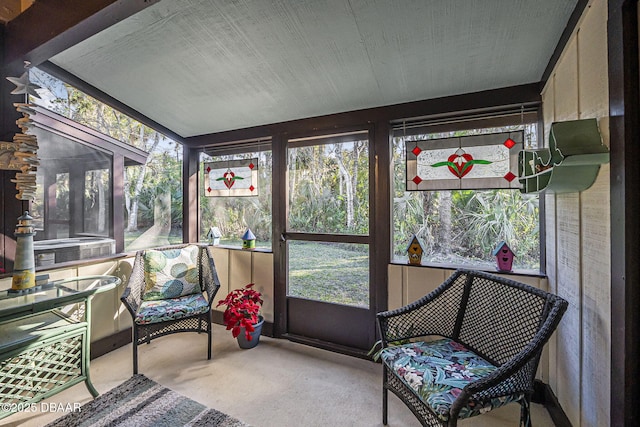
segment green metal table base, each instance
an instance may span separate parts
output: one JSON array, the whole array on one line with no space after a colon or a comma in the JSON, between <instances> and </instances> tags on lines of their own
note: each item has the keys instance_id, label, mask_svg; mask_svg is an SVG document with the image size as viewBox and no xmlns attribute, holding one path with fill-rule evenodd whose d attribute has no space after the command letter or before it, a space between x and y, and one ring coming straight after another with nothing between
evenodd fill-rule
<instances>
[{"instance_id":1,"label":"green metal table base","mask_svg":"<svg viewBox=\"0 0 640 427\"><path fill-rule=\"evenodd\" d=\"M4 345L9 351L0 350L0 417L3 418L28 406L32 403L38 402L83 381L94 398L99 395L90 380L88 368L89 351L87 330L88 326L86 322L70 322L66 325L58 326L40 334L30 330L30 334L39 335L37 340L28 342L23 345ZM48 316L56 316L55 312L29 317L33 323L39 323ZM15 322L8 322L0 326L0 331L14 327Z\"/></svg>"},{"instance_id":2,"label":"green metal table base","mask_svg":"<svg viewBox=\"0 0 640 427\"><path fill-rule=\"evenodd\" d=\"M115 287L120 281L115 278L105 285L88 291L65 288L59 291L54 291L34 301L24 299L15 303L6 298L0 298L0 336L0 419L19 411L28 410L36 403L83 381L94 398L100 395L91 382L89 371L90 343L91 298L94 293ZM93 276L87 283L97 280Z\"/></svg>"}]
</instances>

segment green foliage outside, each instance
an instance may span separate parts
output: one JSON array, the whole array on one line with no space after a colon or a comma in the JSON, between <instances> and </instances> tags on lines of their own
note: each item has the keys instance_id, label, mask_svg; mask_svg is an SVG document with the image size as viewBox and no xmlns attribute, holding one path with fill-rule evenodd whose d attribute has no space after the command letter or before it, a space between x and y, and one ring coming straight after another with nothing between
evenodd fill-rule
<instances>
[{"instance_id":1,"label":"green foliage outside","mask_svg":"<svg viewBox=\"0 0 640 427\"><path fill-rule=\"evenodd\" d=\"M200 173L201 182L205 183L204 162L249 159L258 157L258 196L238 197L206 197L203 184L200 189L200 241L207 241L206 236L210 227L218 227L222 235L220 245L242 246L241 238L249 227L256 237L256 247L265 248L271 248L272 226L272 199L271 188L273 159L271 151L260 151L262 152L245 153L238 155L219 156L213 157L202 155Z\"/></svg>"},{"instance_id":2,"label":"green foliage outside","mask_svg":"<svg viewBox=\"0 0 640 427\"><path fill-rule=\"evenodd\" d=\"M406 260L406 247L414 233L422 240L424 252L422 262L449 264L455 266L471 266L491 269L495 267L495 260L491 253L499 241L506 241L516 254L513 268L518 269L540 269L539 246L539 208L537 195L524 195L516 190L406 191L405 142L398 137L394 141L393 251L394 257L399 260ZM451 136L461 136L470 132L459 132Z\"/></svg>"},{"instance_id":3,"label":"green foliage outside","mask_svg":"<svg viewBox=\"0 0 640 427\"><path fill-rule=\"evenodd\" d=\"M396 138L393 144L393 255L399 259L406 259L406 246L414 232L421 238L425 246L424 262L491 267L495 264L490 253L498 241L505 240L516 253L514 268L539 269L539 212L537 196L527 196L513 190L405 192L404 140ZM154 232L170 243L182 240L182 169L181 146L142 124L37 70L33 70L32 80L48 90L44 106L74 120L150 153L145 165L127 167L125 175L125 214L128 220L125 235L127 247L146 232ZM289 230L315 233L352 234L369 234L369 158L367 141L347 142L289 148ZM272 229L272 152L267 149L241 155L209 157L204 155L202 161L259 157L259 197L205 197L201 187L200 205L202 242L210 226L217 226L223 233L222 244L238 242L248 227L257 237L257 247L271 247ZM61 204L69 198L64 193L65 185L59 184L57 198ZM450 136L460 136L471 132L463 131ZM336 252L333 257L346 255Z\"/></svg>"},{"instance_id":4,"label":"green foliage outside","mask_svg":"<svg viewBox=\"0 0 640 427\"><path fill-rule=\"evenodd\" d=\"M369 161L367 141L355 141L348 143L340 143L289 149L289 229L296 231L318 233L353 234L361 235L369 233Z\"/></svg>"},{"instance_id":5,"label":"green foliage outside","mask_svg":"<svg viewBox=\"0 0 640 427\"><path fill-rule=\"evenodd\" d=\"M31 69L29 78L44 89L40 92L42 99L33 101L46 108L120 141L125 142L149 153L146 164L126 167L124 180L125 198L125 249L146 231L148 232L138 246L152 245L175 242L178 236L182 242L182 146L161 134L78 90L37 69ZM170 200L169 206L158 207L161 200ZM69 195L57 194L57 199L63 201ZM60 185L57 191L64 193L66 186Z\"/></svg>"}]
</instances>

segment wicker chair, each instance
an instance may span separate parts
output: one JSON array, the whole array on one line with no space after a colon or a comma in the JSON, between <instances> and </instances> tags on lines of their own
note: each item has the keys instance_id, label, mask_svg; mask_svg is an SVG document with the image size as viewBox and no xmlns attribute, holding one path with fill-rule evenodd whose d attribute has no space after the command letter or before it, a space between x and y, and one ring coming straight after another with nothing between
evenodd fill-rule
<instances>
[{"instance_id":1,"label":"wicker chair","mask_svg":"<svg viewBox=\"0 0 640 427\"><path fill-rule=\"evenodd\" d=\"M184 244L137 251L130 278L120 299L131 314L133 321L133 373L138 374L138 345L162 336L179 332L206 332L208 336L208 359L211 359L211 342L212 338L211 317L211 305L220 285L210 247Z\"/></svg>"},{"instance_id":2,"label":"wicker chair","mask_svg":"<svg viewBox=\"0 0 640 427\"><path fill-rule=\"evenodd\" d=\"M568 305L564 299L549 293L515 281L476 271L458 270L434 291L409 305L396 310L378 313L377 319L383 345L381 356L383 363L383 424L387 425L387 395L389 389L399 397L425 426L456 426L458 419L474 416L511 402L518 402L521 406L520 426L530 426L530 405L536 371L543 347L557 326Z\"/></svg>"}]
</instances>

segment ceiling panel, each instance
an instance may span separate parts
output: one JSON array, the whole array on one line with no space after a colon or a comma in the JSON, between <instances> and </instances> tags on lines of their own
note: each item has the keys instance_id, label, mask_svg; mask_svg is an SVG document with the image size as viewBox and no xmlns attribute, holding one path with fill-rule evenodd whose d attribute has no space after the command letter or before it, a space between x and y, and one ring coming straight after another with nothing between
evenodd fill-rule
<instances>
[{"instance_id":1,"label":"ceiling panel","mask_svg":"<svg viewBox=\"0 0 640 427\"><path fill-rule=\"evenodd\" d=\"M347 111L484 90L539 81L577 0L289 0L164 0L53 57L52 62L184 137Z\"/></svg>"}]
</instances>

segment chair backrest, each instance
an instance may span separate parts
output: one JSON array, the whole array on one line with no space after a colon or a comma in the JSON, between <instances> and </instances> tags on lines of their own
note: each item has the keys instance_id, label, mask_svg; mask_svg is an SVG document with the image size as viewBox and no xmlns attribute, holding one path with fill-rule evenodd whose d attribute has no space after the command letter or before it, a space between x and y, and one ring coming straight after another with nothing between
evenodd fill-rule
<instances>
[{"instance_id":1,"label":"chair backrest","mask_svg":"<svg viewBox=\"0 0 640 427\"><path fill-rule=\"evenodd\" d=\"M539 352L555 329L567 307L567 302L558 296L519 282L478 271L458 270L455 281L464 286L453 338L468 346L494 364L501 365L512 359L535 341L536 346L535 350Z\"/></svg>"},{"instance_id":2,"label":"chair backrest","mask_svg":"<svg viewBox=\"0 0 640 427\"><path fill-rule=\"evenodd\" d=\"M142 295L142 300L157 300L175 298L202 292L200 258L200 248L196 245L182 245L171 247L145 250L142 254L144 269L145 288Z\"/></svg>"}]
</instances>

